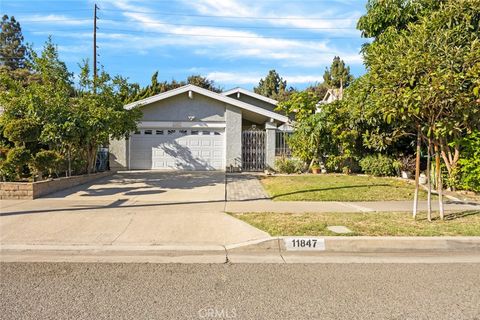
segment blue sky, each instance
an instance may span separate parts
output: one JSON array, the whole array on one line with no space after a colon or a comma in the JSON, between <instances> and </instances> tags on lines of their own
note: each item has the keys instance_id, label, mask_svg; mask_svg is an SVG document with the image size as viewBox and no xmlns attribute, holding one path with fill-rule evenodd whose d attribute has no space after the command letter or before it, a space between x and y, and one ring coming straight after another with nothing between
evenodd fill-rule
<instances>
[{"instance_id":1,"label":"blue sky","mask_svg":"<svg viewBox=\"0 0 480 320\"><path fill-rule=\"evenodd\" d=\"M268 0L98 0L98 45L99 61L110 74L119 74L143 85L149 83L151 74L158 69L160 80L182 80L191 74L200 74L213 80L225 89L239 86L250 89L271 69L275 69L293 86L301 89L312 83L321 82L325 67L329 66L334 56L339 55L351 68L353 74L357 76L363 73L364 69L359 51L365 40L355 28L357 19L365 12L365 1L353 0L294 0L290 1ZM0 0L1 13L15 16L20 21L26 41L34 44L34 48L39 49L50 34L59 48L60 55L72 71L77 72L79 62L92 56L92 21L94 1L54 1Z\"/></svg>"}]
</instances>

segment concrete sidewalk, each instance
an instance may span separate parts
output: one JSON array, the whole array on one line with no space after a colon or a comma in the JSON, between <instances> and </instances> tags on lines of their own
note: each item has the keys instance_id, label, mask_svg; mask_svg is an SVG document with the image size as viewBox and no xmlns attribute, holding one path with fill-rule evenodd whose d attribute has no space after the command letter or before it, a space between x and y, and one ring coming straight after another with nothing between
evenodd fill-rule
<instances>
[{"instance_id":1,"label":"concrete sidewalk","mask_svg":"<svg viewBox=\"0 0 480 320\"><path fill-rule=\"evenodd\" d=\"M310 201L283 201L261 200L254 200L250 201L236 201L226 202L225 211L234 213L257 212L294 213L334 212L408 212L412 210L413 201L400 201L358 202ZM459 211L480 210L480 204L468 204L461 202L445 201L444 204L445 211ZM427 201L419 201L419 211L427 211ZM438 202L433 201L432 206L433 210L438 210Z\"/></svg>"},{"instance_id":2,"label":"concrete sidewalk","mask_svg":"<svg viewBox=\"0 0 480 320\"><path fill-rule=\"evenodd\" d=\"M0 217L0 241L1 245L20 244L91 245L140 245L171 244L222 245L264 238L270 235L224 213L225 201L201 202L193 202L185 204L157 202L121 201L100 200L94 201L76 200L38 199L27 201L2 201Z\"/></svg>"}]
</instances>

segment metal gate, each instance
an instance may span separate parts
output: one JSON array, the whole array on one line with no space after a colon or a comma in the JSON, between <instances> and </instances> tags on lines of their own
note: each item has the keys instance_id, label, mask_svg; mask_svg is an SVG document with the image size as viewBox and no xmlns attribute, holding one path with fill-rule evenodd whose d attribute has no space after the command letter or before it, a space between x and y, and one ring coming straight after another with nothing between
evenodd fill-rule
<instances>
[{"instance_id":1,"label":"metal gate","mask_svg":"<svg viewBox=\"0 0 480 320\"><path fill-rule=\"evenodd\" d=\"M265 131L242 131L242 167L243 171L263 171L265 168L265 137L266 139Z\"/></svg>"}]
</instances>

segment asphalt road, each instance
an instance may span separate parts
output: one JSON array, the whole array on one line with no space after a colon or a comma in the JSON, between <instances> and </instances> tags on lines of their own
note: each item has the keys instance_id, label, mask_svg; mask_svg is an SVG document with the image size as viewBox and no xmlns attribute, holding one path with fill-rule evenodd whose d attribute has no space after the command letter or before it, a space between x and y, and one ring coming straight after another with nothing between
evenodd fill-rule
<instances>
[{"instance_id":1,"label":"asphalt road","mask_svg":"<svg viewBox=\"0 0 480 320\"><path fill-rule=\"evenodd\" d=\"M0 287L0 319L403 319L480 319L480 264L322 264L294 265L264 264L210 265L144 264L2 263Z\"/></svg>"}]
</instances>

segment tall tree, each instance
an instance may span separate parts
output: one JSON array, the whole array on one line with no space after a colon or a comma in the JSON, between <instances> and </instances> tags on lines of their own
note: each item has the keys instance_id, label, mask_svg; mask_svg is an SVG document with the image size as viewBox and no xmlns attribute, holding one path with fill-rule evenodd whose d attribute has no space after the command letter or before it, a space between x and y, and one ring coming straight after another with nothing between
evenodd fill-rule
<instances>
[{"instance_id":1,"label":"tall tree","mask_svg":"<svg viewBox=\"0 0 480 320\"><path fill-rule=\"evenodd\" d=\"M23 43L24 39L22 33L20 24L12 15L9 19L8 15L4 15L0 23L1 30L0 35L0 65L4 66L11 70L21 69L25 68L26 62L27 47Z\"/></svg>"},{"instance_id":2,"label":"tall tree","mask_svg":"<svg viewBox=\"0 0 480 320\"><path fill-rule=\"evenodd\" d=\"M259 81L259 85L256 87L254 87L254 92L256 93L272 99L276 99L284 94L287 90L287 81L282 78L275 70L270 70L267 76L263 80L263 78Z\"/></svg>"},{"instance_id":3,"label":"tall tree","mask_svg":"<svg viewBox=\"0 0 480 320\"><path fill-rule=\"evenodd\" d=\"M437 172L440 170L439 159L441 155L450 174L454 172L460 155L461 138L479 121L480 111L480 104L475 95L480 75L478 64L480 60L480 43L478 39L480 19L480 0L464 0L456 1L450 0L440 5L439 9L421 17L416 23L411 23L403 30L388 28L370 45L365 50L365 61L373 84L377 93L377 105L384 114L387 122L401 121L414 123L428 146L428 150L435 153ZM439 179L436 184L440 193L442 184Z\"/></svg>"},{"instance_id":4,"label":"tall tree","mask_svg":"<svg viewBox=\"0 0 480 320\"><path fill-rule=\"evenodd\" d=\"M200 75L192 75L187 78L187 83L190 84L195 85L202 88L215 92L219 93L223 91L222 88L218 87L213 80L209 80L209 79Z\"/></svg>"},{"instance_id":5,"label":"tall tree","mask_svg":"<svg viewBox=\"0 0 480 320\"><path fill-rule=\"evenodd\" d=\"M348 87L351 82L353 81L354 77L350 73L350 67L346 66L344 61L339 58L341 57L335 56L331 65L329 69L326 69L323 76L324 83L331 88L339 88L343 87L344 88Z\"/></svg>"}]
</instances>

